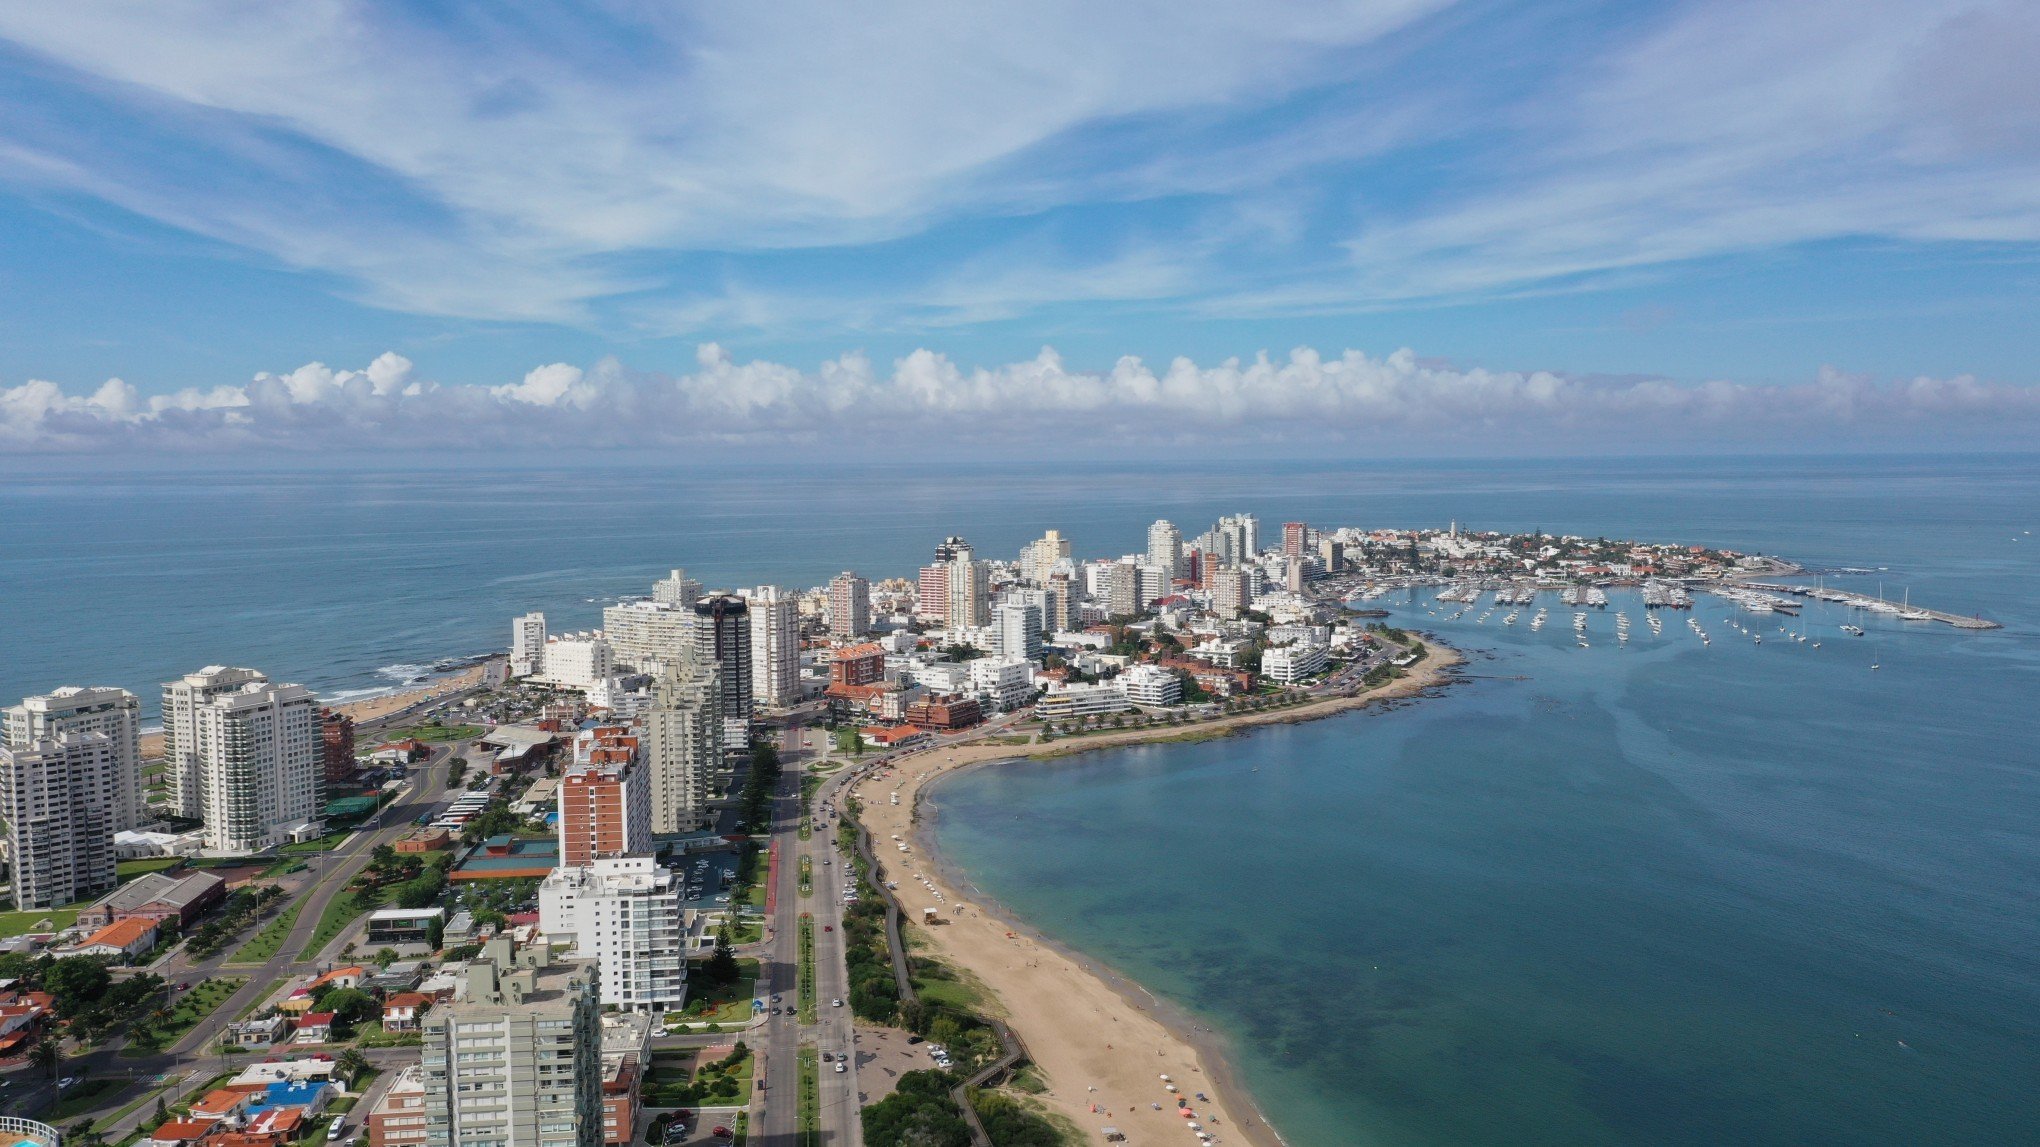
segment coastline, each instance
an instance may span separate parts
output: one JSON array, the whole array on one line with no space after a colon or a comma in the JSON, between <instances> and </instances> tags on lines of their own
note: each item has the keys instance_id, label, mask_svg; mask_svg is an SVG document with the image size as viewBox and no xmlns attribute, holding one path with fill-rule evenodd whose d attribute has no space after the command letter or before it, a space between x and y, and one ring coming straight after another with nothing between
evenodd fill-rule
<instances>
[{"instance_id":1,"label":"coastline","mask_svg":"<svg viewBox=\"0 0 2040 1147\"><path fill-rule=\"evenodd\" d=\"M1091 1135L1104 1125L1115 1125L1139 1142L1182 1125L1159 1076L1170 1075L1219 1141L1287 1147L1244 1086L1221 1035L1135 981L1038 932L1004 905L978 891L966 874L943 859L933 840L934 817L923 817L922 801L941 780L980 768L1056 758L1097 749L1236 734L1252 727L1320 719L1378 703L1410 700L1451 682L1465 656L1426 637L1426 656L1403 678L1355 698L1333 698L1291 709L1225 717L1187 735L1180 729L1099 734L1030 746L962 744L908 755L853 785L876 850L897 834L913 851L886 862L911 929L937 955L985 986L992 1007L1012 1024L1050 1088L1035 1097ZM922 909L934 906L943 923L932 928L918 923ZM924 877L943 895L940 901L918 877ZM1193 1099L1202 1090L1210 1102Z\"/></svg>"}]
</instances>

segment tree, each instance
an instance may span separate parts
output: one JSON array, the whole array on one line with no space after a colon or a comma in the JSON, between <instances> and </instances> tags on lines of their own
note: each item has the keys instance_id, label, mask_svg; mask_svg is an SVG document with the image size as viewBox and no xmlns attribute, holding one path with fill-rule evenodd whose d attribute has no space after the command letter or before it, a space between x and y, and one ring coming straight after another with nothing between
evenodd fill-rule
<instances>
[{"instance_id":1,"label":"tree","mask_svg":"<svg viewBox=\"0 0 2040 1147\"><path fill-rule=\"evenodd\" d=\"M104 963L96 957L76 956L59 959L43 973L44 988L54 996L60 1013L68 1017L75 1015L91 1001L97 1000L111 984L112 978Z\"/></svg>"},{"instance_id":2,"label":"tree","mask_svg":"<svg viewBox=\"0 0 2040 1147\"><path fill-rule=\"evenodd\" d=\"M368 1059L360 1050L351 1048L340 1056L336 1062L336 1068L351 1081L358 1080L361 1074L370 1069L371 1065Z\"/></svg>"},{"instance_id":3,"label":"tree","mask_svg":"<svg viewBox=\"0 0 2040 1147\"><path fill-rule=\"evenodd\" d=\"M734 955L729 921L726 916L718 930L712 954L703 967L704 977L712 983L719 985L733 983L738 976L738 967Z\"/></svg>"},{"instance_id":4,"label":"tree","mask_svg":"<svg viewBox=\"0 0 2040 1147\"><path fill-rule=\"evenodd\" d=\"M389 965L398 959L398 953L392 949L386 947L376 950L373 959L380 969L387 969Z\"/></svg>"},{"instance_id":5,"label":"tree","mask_svg":"<svg viewBox=\"0 0 2040 1147\"><path fill-rule=\"evenodd\" d=\"M31 1047L28 1054L28 1059L31 1065L42 1069L48 1078L55 1079L60 1075L65 1059L60 1042L54 1035L45 1033Z\"/></svg>"}]
</instances>

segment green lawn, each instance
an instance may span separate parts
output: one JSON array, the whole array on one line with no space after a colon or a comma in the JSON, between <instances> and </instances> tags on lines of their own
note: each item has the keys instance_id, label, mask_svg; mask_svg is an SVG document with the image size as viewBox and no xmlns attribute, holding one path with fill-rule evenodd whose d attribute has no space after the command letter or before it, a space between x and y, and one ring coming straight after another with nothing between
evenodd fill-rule
<instances>
[{"instance_id":1,"label":"green lawn","mask_svg":"<svg viewBox=\"0 0 2040 1147\"><path fill-rule=\"evenodd\" d=\"M82 905L67 908L4 912L0 912L0 937L14 937L32 932L53 931L72 926Z\"/></svg>"},{"instance_id":2,"label":"green lawn","mask_svg":"<svg viewBox=\"0 0 2040 1147\"><path fill-rule=\"evenodd\" d=\"M152 1055L174 1044L200 1022L216 1010L247 982L245 977L220 977L201 981L180 996L168 1021L153 1030L153 1038L146 1041L132 1039L119 1053L124 1056L139 1057Z\"/></svg>"},{"instance_id":3,"label":"green lawn","mask_svg":"<svg viewBox=\"0 0 2040 1147\"><path fill-rule=\"evenodd\" d=\"M116 867L117 877L123 883L140 875L177 868L186 862L183 857L150 857L117 861Z\"/></svg>"},{"instance_id":4,"label":"green lawn","mask_svg":"<svg viewBox=\"0 0 2040 1147\"><path fill-rule=\"evenodd\" d=\"M807 914L802 914L798 921L798 965L797 998L800 1021L804 1024L816 1023L815 948L813 918Z\"/></svg>"},{"instance_id":5,"label":"green lawn","mask_svg":"<svg viewBox=\"0 0 2040 1147\"><path fill-rule=\"evenodd\" d=\"M228 963L264 963L278 953L302 910L302 900L290 904L229 958Z\"/></svg>"},{"instance_id":6,"label":"green lawn","mask_svg":"<svg viewBox=\"0 0 2040 1147\"><path fill-rule=\"evenodd\" d=\"M101 1105L108 1093L119 1090L127 1084L128 1080L113 1078L84 1079L66 1093L50 1114L59 1122L65 1122Z\"/></svg>"},{"instance_id":7,"label":"green lawn","mask_svg":"<svg viewBox=\"0 0 2040 1147\"><path fill-rule=\"evenodd\" d=\"M803 1044L798 1053L799 1086L798 1095L798 1142L805 1147L819 1144L819 1071L817 1050L813 1045Z\"/></svg>"},{"instance_id":8,"label":"green lawn","mask_svg":"<svg viewBox=\"0 0 2040 1147\"><path fill-rule=\"evenodd\" d=\"M669 1021L681 1023L743 1024L752 1016L752 1001L756 995L756 981L759 971L759 960L746 958L737 960L737 978L732 984L710 991L698 992L691 998L687 1014L668 1013ZM697 1004L707 1009L699 1013L693 1011Z\"/></svg>"},{"instance_id":9,"label":"green lawn","mask_svg":"<svg viewBox=\"0 0 2040 1147\"><path fill-rule=\"evenodd\" d=\"M364 901L359 893L350 892L336 897L325 910L312 937L299 955L300 960L312 960L329 943L340 935L375 904Z\"/></svg>"}]
</instances>

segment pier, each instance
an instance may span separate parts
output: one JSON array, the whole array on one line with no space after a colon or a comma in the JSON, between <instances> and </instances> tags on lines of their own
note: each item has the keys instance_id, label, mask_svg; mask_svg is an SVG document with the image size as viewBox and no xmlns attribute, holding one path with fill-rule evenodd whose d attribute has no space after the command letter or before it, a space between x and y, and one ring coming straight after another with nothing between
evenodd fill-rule
<instances>
[{"instance_id":1,"label":"pier","mask_svg":"<svg viewBox=\"0 0 2040 1147\"><path fill-rule=\"evenodd\" d=\"M1777 593L1791 594L1850 606L1906 620L1930 620L1966 630L1986 630L2003 628L2001 624L1978 616L1958 615L1917 606L1905 605L1864 594L1830 588L1776 583L1742 582L1741 586Z\"/></svg>"}]
</instances>

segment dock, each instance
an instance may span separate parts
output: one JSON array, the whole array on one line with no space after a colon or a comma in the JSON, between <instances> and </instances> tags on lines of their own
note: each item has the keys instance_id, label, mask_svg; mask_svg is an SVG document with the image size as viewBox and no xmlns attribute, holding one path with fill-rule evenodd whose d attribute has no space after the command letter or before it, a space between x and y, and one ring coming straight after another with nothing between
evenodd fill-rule
<instances>
[{"instance_id":1,"label":"dock","mask_svg":"<svg viewBox=\"0 0 2040 1147\"><path fill-rule=\"evenodd\" d=\"M1905 606L1872 596L1833 588L1776 583L1742 582L1742 586L1776 593L1789 594L1851 606L1890 616L1904 617L1905 612L1924 616L1910 620L1930 620L1966 630L1987 630L2003 628L2001 624L1978 616L1959 615L1917 606Z\"/></svg>"}]
</instances>

